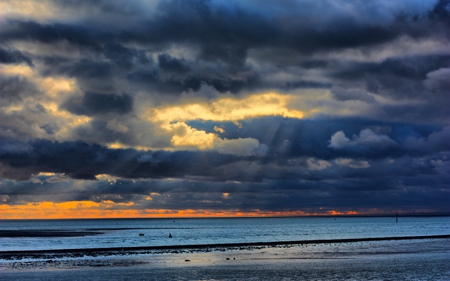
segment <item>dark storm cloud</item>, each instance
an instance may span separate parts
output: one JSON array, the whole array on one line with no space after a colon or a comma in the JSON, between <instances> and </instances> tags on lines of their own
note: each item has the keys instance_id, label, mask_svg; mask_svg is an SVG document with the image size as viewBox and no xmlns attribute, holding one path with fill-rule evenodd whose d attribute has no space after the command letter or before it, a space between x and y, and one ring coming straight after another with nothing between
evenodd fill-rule
<instances>
[{"instance_id":1,"label":"dark storm cloud","mask_svg":"<svg viewBox=\"0 0 450 281\"><path fill-rule=\"evenodd\" d=\"M340 101L357 100L369 103L375 103L376 101L374 97L369 95L364 91L351 89L345 89L341 87L334 87L331 92L334 98Z\"/></svg>"},{"instance_id":2,"label":"dark storm cloud","mask_svg":"<svg viewBox=\"0 0 450 281\"><path fill-rule=\"evenodd\" d=\"M64 102L62 107L75 114L80 115L86 115L90 116L104 114L112 113L119 114L125 114L131 112L133 107L133 99L130 95L124 94L120 95L112 94L107 94L91 92L86 92L80 101L77 97L71 98Z\"/></svg>"},{"instance_id":3,"label":"dark storm cloud","mask_svg":"<svg viewBox=\"0 0 450 281\"><path fill-rule=\"evenodd\" d=\"M115 42L110 42L105 44L96 52L88 54L86 55L90 58L70 59L66 57L56 56L49 56L41 57L43 64L43 68L42 72L48 75L59 75L62 73L71 77L86 79L90 79L97 78L101 79L112 78L113 75L130 70L134 67L145 66L152 66L152 60L142 51L131 48L127 48ZM106 59L103 58L104 55Z\"/></svg>"},{"instance_id":4,"label":"dark storm cloud","mask_svg":"<svg viewBox=\"0 0 450 281\"><path fill-rule=\"evenodd\" d=\"M89 142L96 143L114 143L118 142L127 145L134 146L138 146L143 143L156 147L167 147L171 145L169 137L163 133L158 133L158 127L141 121L141 122L135 120L133 116L120 115L115 117L110 114L106 115L98 115L97 113L88 125L78 127L73 130L73 134L76 139L83 139ZM127 117L133 119L133 122L128 123L126 127L120 123L128 121ZM131 132L138 132L136 133L129 133Z\"/></svg>"},{"instance_id":5,"label":"dark storm cloud","mask_svg":"<svg viewBox=\"0 0 450 281\"><path fill-rule=\"evenodd\" d=\"M66 70L62 68L63 72L67 72L70 76L84 78L86 79L97 78L103 79L111 77L113 71L113 67L109 62L93 61L84 59L71 66Z\"/></svg>"},{"instance_id":6,"label":"dark storm cloud","mask_svg":"<svg viewBox=\"0 0 450 281\"><path fill-rule=\"evenodd\" d=\"M402 159L409 156L430 158L430 161L438 161L435 155L450 150L447 140L450 133L449 127L434 132L430 127L419 128L406 124L376 124L353 120L352 125L344 122L296 121L280 121L273 138L269 138L270 134L259 134L260 142L267 145L269 149L266 157L240 157L212 152L165 152L161 151L145 152L129 149L111 149L98 145L91 145L81 142L52 142L43 140L26 143L4 142L0 154L2 162L16 172L23 171L25 177L42 171L58 173L64 173L73 178L93 179L96 174L107 174L127 178L169 178L202 177L206 180L219 181L235 180L242 181L260 181L267 178L279 179L288 178L315 178L340 176L369 177L388 175L393 171L399 175L411 175L415 173L433 173L435 169L434 165L422 166L406 165L407 169L384 169L382 164L385 159ZM327 170L320 169L316 172L306 171L308 157L330 161L336 160L336 165L343 166ZM249 132L245 125L240 133L242 137ZM326 132L316 129L321 126L328 126ZM261 126L267 126L267 120L261 120ZM26 151L17 147L28 147ZM3 177L9 177L7 173Z\"/></svg>"},{"instance_id":7,"label":"dark storm cloud","mask_svg":"<svg viewBox=\"0 0 450 281\"><path fill-rule=\"evenodd\" d=\"M17 64L24 63L30 66L33 66L32 60L21 52L17 50L7 50L0 48L0 63L7 64Z\"/></svg>"},{"instance_id":8,"label":"dark storm cloud","mask_svg":"<svg viewBox=\"0 0 450 281\"><path fill-rule=\"evenodd\" d=\"M450 91L450 67L446 67L448 68L441 68L435 71L430 72L427 74L427 78L424 82L426 88L434 94L432 95L436 95L438 99L443 99L448 98Z\"/></svg>"},{"instance_id":9,"label":"dark storm cloud","mask_svg":"<svg viewBox=\"0 0 450 281\"><path fill-rule=\"evenodd\" d=\"M367 88L363 89L373 93L396 98L414 98L429 99L434 97L426 89L424 83L429 73L436 70L450 66L450 56L446 55L429 55L425 56L416 56L389 58L379 63L374 62L360 63L357 62L340 65L338 70L332 75L342 81L348 81L348 84L352 84L358 81L362 81ZM335 97L339 98L339 95Z\"/></svg>"},{"instance_id":10,"label":"dark storm cloud","mask_svg":"<svg viewBox=\"0 0 450 281\"><path fill-rule=\"evenodd\" d=\"M393 120L407 120L413 122L420 119L424 120L446 120L448 116L446 107L449 91L445 81L450 80L450 73L448 69L450 65L450 58L447 54L435 55L420 55L388 58L380 62L336 62L327 68L335 83L331 92L334 98L340 101L357 100L374 105L380 119ZM421 102L402 104L377 104L374 94L396 100L420 100Z\"/></svg>"},{"instance_id":11,"label":"dark storm cloud","mask_svg":"<svg viewBox=\"0 0 450 281\"><path fill-rule=\"evenodd\" d=\"M201 80L197 78L190 77L185 80L175 79L177 78L172 77L162 80L157 70L138 70L129 74L126 78L130 81L137 84L145 87L159 93L174 93L178 94L184 91L191 89L197 91L200 89L201 84Z\"/></svg>"},{"instance_id":12,"label":"dark storm cloud","mask_svg":"<svg viewBox=\"0 0 450 281\"><path fill-rule=\"evenodd\" d=\"M436 211L447 211L448 191L449 178L432 176L408 177L384 177L373 179L350 179L344 181L270 180L259 183L236 183L204 182L185 180L166 181L158 180L151 181L118 179L112 182L100 181L91 181L86 185L82 187L67 181L48 181L49 176L40 176L33 179L41 181L32 187L25 182L14 182L5 181L1 195L6 196L9 204L34 200L60 202L76 200L91 200L97 202L108 200L119 203L133 201L136 209L170 209L174 210L193 209L230 210L252 211L256 209L268 211L287 211L298 210L300 205L303 211L318 211L319 207L326 210L335 209L349 210L349 208L363 210L377 209L388 211L402 209L411 211L425 209L432 205ZM427 193L422 192L424 187L428 189ZM147 200L151 193L151 201ZM227 193L227 198L222 194Z\"/></svg>"},{"instance_id":13,"label":"dark storm cloud","mask_svg":"<svg viewBox=\"0 0 450 281\"><path fill-rule=\"evenodd\" d=\"M221 137L229 139L246 138L250 137L255 138L261 143L269 147L268 157L283 159L291 157L316 157L322 159L334 159L340 157L353 157L365 159L381 159L387 157L397 157L413 153L421 154L420 149L408 149L404 147L406 139L417 140L427 140L431 137L444 141L448 128L432 124L397 123L361 118L331 118L306 119L302 120L277 117L267 117L242 122L240 127L231 122L225 123L209 122L188 122L191 126L210 132L214 132L214 126L220 126L226 132L220 133ZM346 145L338 146L329 145L333 142L333 136L339 132L347 139ZM448 150L447 148L433 144L426 141L421 144L436 152Z\"/></svg>"},{"instance_id":14,"label":"dark storm cloud","mask_svg":"<svg viewBox=\"0 0 450 281\"><path fill-rule=\"evenodd\" d=\"M252 10L246 8L256 4L245 5L227 4L223 3L219 4L209 1L163 1L159 7L160 14L148 21L142 30L127 33L122 39L149 43L149 42L197 41L204 46L203 53L206 58L211 57L229 62L235 62L234 58L239 58L241 52L237 46L245 47L272 46L272 47L285 46L307 53L336 48L345 48L384 43L404 35L419 37L429 35L428 28L436 24L443 28L440 24L441 20L435 20L435 14L448 19L448 13L445 9L445 4L441 4L442 8L437 7L435 11L423 11L411 9L409 12L398 9L387 10L387 20L383 21L382 16L374 14L356 15L346 13L342 10L335 14L324 14L325 20L320 21L314 18L314 13L309 13L306 9L302 12L302 4L313 9L322 9L328 2L314 4L310 2L301 3L281 4L277 7L280 11L269 13L275 3L268 3ZM367 13L364 9L352 4L354 10ZM220 48L210 48L209 42L214 42ZM289 25L282 25L282 19L289 21ZM295 10L299 12L302 17L295 17Z\"/></svg>"},{"instance_id":15,"label":"dark storm cloud","mask_svg":"<svg viewBox=\"0 0 450 281\"><path fill-rule=\"evenodd\" d=\"M59 23L41 23L9 19L1 33L2 37L6 42L18 40L35 41L51 44L66 42L82 49L89 56L61 71L75 77L86 78L112 78L113 65L121 68L120 73L140 63L148 63L148 57L142 52L123 45L133 43L144 44L156 50L162 50L173 44L184 44L188 47L198 48L197 62L200 67L202 62L215 64L214 72L205 67L191 68L184 59L173 58L164 54L159 56L158 63L161 71L174 71L179 77L162 77L158 70L147 67L126 73L132 82L148 82L155 91L175 93L191 90L197 91L201 82L214 86L219 92L236 92L263 82L257 79L258 73L236 78L235 72L246 72L249 49L269 49L264 59L269 60L276 57L284 50L290 50L302 54L310 54L334 49L357 48L385 43L404 36L415 38L433 37L446 32L444 24L450 17L447 9L448 1L440 1L433 7L428 1L423 4L414 2L409 8L402 7L402 3L380 6L372 5L373 13L369 13L364 6L351 5L356 14L337 9L333 12L324 12L319 22L313 15L315 10L322 11L324 5L331 5L326 1L320 4L312 2L281 3L273 10L275 3L269 2L262 5L254 3L224 3L200 0L190 1L163 1L157 5L157 12L149 18L144 17L146 10L137 3L126 5L120 2L98 2L94 9L102 12L95 22ZM367 73L370 82L367 86L371 91L382 94L385 87L401 95L408 95L407 85L422 72L436 70L419 64L414 72L395 62L388 61L380 66L363 65L338 74L339 79ZM123 15L133 16L133 20L118 28L99 23L110 20L111 15L117 15L118 11L123 11ZM54 3L72 9L87 7L87 2L67 3L58 1ZM286 82L291 82L289 89L296 88L296 82L303 88L304 82L284 81L277 88L286 89ZM400 74L402 84L392 80L392 74ZM103 56L107 57L113 64L103 61ZM306 61L304 67L314 67ZM417 93L421 87L413 87ZM330 83L318 81L320 85ZM374 80L370 76L377 74Z\"/></svg>"},{"instance_id":16,"label":"dark storm cloud","mask_svg":"<svg viewBox=\"0 0 450 281\"><path fill-rule=\"evenodd\" d=\"M114 43L109 43L104 46L103 52L106 57L110 60L114 62L114 64L121 68L127 69L140 64L147 64L152 62L145 54L145 52L141 51L131 48L127 48L117 43L113 42Z\"/></svg>"},{"instance_id":17,"label":"dark storm cloud","mask_svg":"<svg viewBox=\"0 0 450 281\"><path fill-rule=\"evenodd\" d=\"M26 78L21 76L5 77L0 75L1 82L0 87L0 105L5 106L16 104L18 104L23 101L24 98L35 95L38 95L40 92L33 83L32 83Z\"/></svg>"},{"instance_id":18,"label":"dark storm cloud","mask_svg":"<svg viewBox=\"0 0 450 281\"><path fill-rule=\"evenodd\" d=\"M171 73L185 73L189 71L189 69L187 65L181 60L174 58L173 58L166 54L164 54L158 56L158 60L159 66L162 70Z\"/></svg>"},{"instance_id":19,"label":"dark storm cloud","mask_svg":"<svg viewBox=\"0 0 450 281\"><path fill-rule=\"evenodd\" d=\"M219 44L213 45L214 44L204 46L200 56L200 58L206 61L211 61L215 62L218 61L224 63L229 64L236 67L244 66L247 55L246 47L240 45L236 46L231 45L226 45L226 43L221 43L223 44Z\"/></svg>"},{"instance_id":20,"label":"dark storm cloud","mask_svg":"<svg viewBox=\"0 0 450 281\"><path fill-rule=\"evenodd\" d=\"M416 37L430 35L430 28L438 26L444 28L442 22L449 19L448 1L442 0L434 8L427 2L420 7L417 3L408 10L394 4L378 7L374 4L372 8L381 10L380 14L367 12L364 7L352 6L360 15L348 13L343 10L336 10L336 13L324 13L324 18L319 20L306 8L322 10L324 5L331 4L326 1L321 3L303 2L278 4L276 13L270 13L275 3L258 4L254 3L222 3L202 0L182 1L162 1L157 7L158 12L150 19L143 18L143 12L136 9L131 13L141 22L138 26L131 25L130 29L122 28L109 30L104 32L91 26L63 24L43 24L10 20L8 28L2 32L5 40L22 39L37 40L48 44L60 40L67 40L73 44L85 46L98 46L98 43L109 41L132 41L155 44L182 42L201 44L202 48L201 56L207 60L213 58L240 65L248 47L268 46L273 47L283 46L305 52L314 52L326 49L355 47L382 43L404 35ZM128 11L137 4L125 5L119 2L112 5L100 2L96 8L103 9L105 16L118 10ZM290 21L290 25L284 25L282 19ZM300 12L299 18L294 11ZM440 32L435 27L434 32ZM87 3L82 1L82 5Z\"/></svg>"},{"instance_id":21,"label":"dark storm cloud","mask_svg":"<svg viewBox=\"0 0 450 281\"><path fill-rule=\"evenodd\" d=\"M331 88L333 84L332 83L316 81L306 80L301 80L297 81L294 81L290 82L286 82L284 90L288 91L300 88L315 89L319 89L324 88L322 89L327 89ZM275 88L278 85L274 85Z\"/></svg>"},{"instance_id":22,"label":"dark storm cloud","mask_svg":"<svg viewBox=\"0 0 450 281\"><path fill-rule=\"evenodd\" d=\"M3 40L8 41L21 40L36 41L49 44L60 42L66 40L71 44L91 49L97 49L100 47L98 43L104 41L108 36L108 35L94 29L81 25L75 25L59 23L47 24L42 24L30 21L7 20L7 26L0 33L2 36Z\"/></svg>"},{"instance_id":23,"label":"dark storm cloud","mask_svg":"<svg viewBox=\"0 0 450 281\"><path fill-rule=\"evenodd\" d=\"M220 93L228 92L236 93L244 88L251 89L255 87L257 88L258 78L253 71L248 72L245 68L233 73L232 69L224 68L208 74L206 69L202 69L202 65L198 64L199 70L195 73L189 73L188 66L177 60L164 55L159 57L159 69L145 69L134 71L125 77L130 81L141 85L159 93L172 93L179 94L183 92L192 91L196 92L200 89L202 84L208 85L213 87ZM236 77L240 72L244 73L242 77Z\"/></svg>"},{"instance_id":24,"label":"dark storm cloud","mask_svg":"<svg viewBox=\"0 0 450 281\"><path fill-rule=\"evenodd\" d=\"M83 126L85 127L77 128L74 132L77 138L85 137L88 139L92 139L99 143L114 143L115 141L119 141L126 144L136 144L136 140L135 140L133 135L130 135L125 132L121 132L108 128L108 122L103 120L98 119L94 119L90 122L89 127Z\"/></svg>"},{"instance_id":25,"label":"dark storm cloud","mask_svg":"<svg viewBox=\"0 0 450 281\"><path fill-rule=\"evenodd\" d=\"M446 100L445 99L438 102L430 103L426 102L423 104L416 104L394 105L383 105L379 107L380 120L382 118L397 121L405 121L414 122L418 120L422 120L425 122L446 122L448 115L445 104Z\"/></svg>"},{"instance_id":26,"label":"dark storm cloud","mask_svg":"<svg viewBox=\"0 0 450 281\"><path fill-rule=\"evenodd\" d=\"M111 150L99 145L92 145L81 142L67 142L61 143L42 140L30 142L32 150L28 151L16 149L26 144L5 143L0 152L2 162L13 169L23 170L25 175L36 174L40 171L46 170L56 173L64 173L73 178L92 178L98 174L108 174L128 178L152 178L183 177L188 175L199 176L213 176L211 173L214 168L227 163L235 161L233 156L223 155L217 153L203 152L167 152L161 151L149 152L148 161L144 161L146 153L131 149L125 150ZM3 177L9 177L5 173Z\"/></svg>"},{"instance_id":27,"label":"dark storm cloud","mask_svg":"<svg viewBox=\"0 0 450 281\"><path fill-rule=\"evenodd\" d=\"M268 41L270 36L275 30L271 24L260 16L255 14L252 14L238 7L228 9L224 6L215 6L211 1L162 1L158 8L159 13L153 18L149 20L144 20L141 29L121 34L121 40L149 43L186 42L194 42L199 43L203 46L202 53L207 60L212 57L229 61L225 58L232 58L239 57L241 52L237 49L233 48L237 43L244 46L248 42L255 42ZM217 50L211 47L214 46L218 46Z\"/></svg>"}]
</instances>

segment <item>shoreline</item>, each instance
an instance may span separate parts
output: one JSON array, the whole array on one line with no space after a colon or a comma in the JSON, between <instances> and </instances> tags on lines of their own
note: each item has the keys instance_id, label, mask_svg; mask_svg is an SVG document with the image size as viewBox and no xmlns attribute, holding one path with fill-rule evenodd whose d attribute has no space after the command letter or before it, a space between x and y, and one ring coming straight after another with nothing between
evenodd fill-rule
<instances>
[{"instance_id":1,"label":"shoreline","mask_svg":"<svg viewBox=\"0 0 450 281\"><path fill-rule=\"evenodd\" d=\"M446 281L450 273L450 239L410 239L401 241L391 240L353 243L289 245L274 247L261 247L228 249L177 251L166 251L124 255L90 257L86 256L74 258L70 257L0 261L0 275L7 280L89 280L93 279L109 281L114 280L260 280L328 280L332 281L353 280L429 280Z\"/></svg>"},{"instance_id":2,"label":"shoreline","mask_svg":"<svg viewBox=\"0 0 450 281\"><path fill-rule=\"evenodd\" d=\"M207 252L215 250L219 251L253 249L257 248L290 246L314 244L333 244L363 242L403 240L439 239L450 239L450 234L445 235L411 236L360 238L336 239L321 239L309 240L287 241L263 242L230 243L216 244L180 245L152 246L100 248L72 249L36 250L0 251L0 260L42 259L74 257L120 256L138 254L178 253L191 252Z\"/></svg>"}]
</instances>

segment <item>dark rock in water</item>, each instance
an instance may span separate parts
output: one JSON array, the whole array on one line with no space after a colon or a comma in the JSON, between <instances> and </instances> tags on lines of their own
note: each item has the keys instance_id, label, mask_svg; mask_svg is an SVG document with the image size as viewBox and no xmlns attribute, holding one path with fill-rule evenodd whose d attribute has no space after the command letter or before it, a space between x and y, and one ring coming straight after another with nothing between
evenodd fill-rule
<instances>
[{"instance_id":1,"label":"dark rock in water","mask_svg":"<svg viewBox=\"0 0 450 281\"><path fill-rule=\"evenodd\" d=\"M188 259L186 259L185 262L190 262L190 260Z\"/></svg>"},{"instance_id":2,"label":"dark rock in water","mask_svg":"<svg viewBox=\"0 0 450 281\"><path fill-rule=\"evenodd\" d=\"M168 237L171 238L172 238L172 236L170 232Z\"/></svg>"}]
</instances>

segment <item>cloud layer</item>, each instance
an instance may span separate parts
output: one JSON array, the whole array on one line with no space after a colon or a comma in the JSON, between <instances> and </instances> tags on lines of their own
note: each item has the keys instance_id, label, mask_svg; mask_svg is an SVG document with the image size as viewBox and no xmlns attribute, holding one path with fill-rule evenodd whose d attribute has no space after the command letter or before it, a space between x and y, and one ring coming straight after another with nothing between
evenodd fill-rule
<instances>
[{"instance_id":1,"label":"cloud layer","mask_svg":"<svg viewBox=\"0 0 450 281\"><path fill-rule=\"evenodd\" d=\"M210 214L247 212L299 214L355 211L362 213L403 211L448 212L450 197L450 120L448 110L450 98L450 2L446 0L414 1L284 1L217 1L213 0L157 1L25 1L10 0L0 3L0 121L0 203L8 217L19 216L20 208L14 214L13 206L37 206L43 202L96 202L95 208L138 212L133 215L144 216L158 210L199 210Z\"/></svg>"}]
</instances>

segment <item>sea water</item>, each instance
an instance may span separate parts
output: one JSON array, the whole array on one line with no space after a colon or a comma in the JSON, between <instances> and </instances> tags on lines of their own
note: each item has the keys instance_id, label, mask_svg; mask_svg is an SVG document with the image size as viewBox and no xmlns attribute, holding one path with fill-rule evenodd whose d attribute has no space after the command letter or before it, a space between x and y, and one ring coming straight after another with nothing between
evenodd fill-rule
<instances>
[{"instance_id":1,"label":"sea water","mask_svg":"<svg viewBox=\"0 0 450 281\"><path fill-rule=\"evenodd\" d=\"M278 218L224 218L180 219L94 219L72 220L0 220L0 230L17 230L33 232L46 231L96 232L101 234L73 237L0 237L0 251L35 250L99 248L186 245L264 242L316 240L386 237L421 236L450 234L450 217L400 217L397 224L395 217L300 217Z\"/></svg>"}]
</instances>

